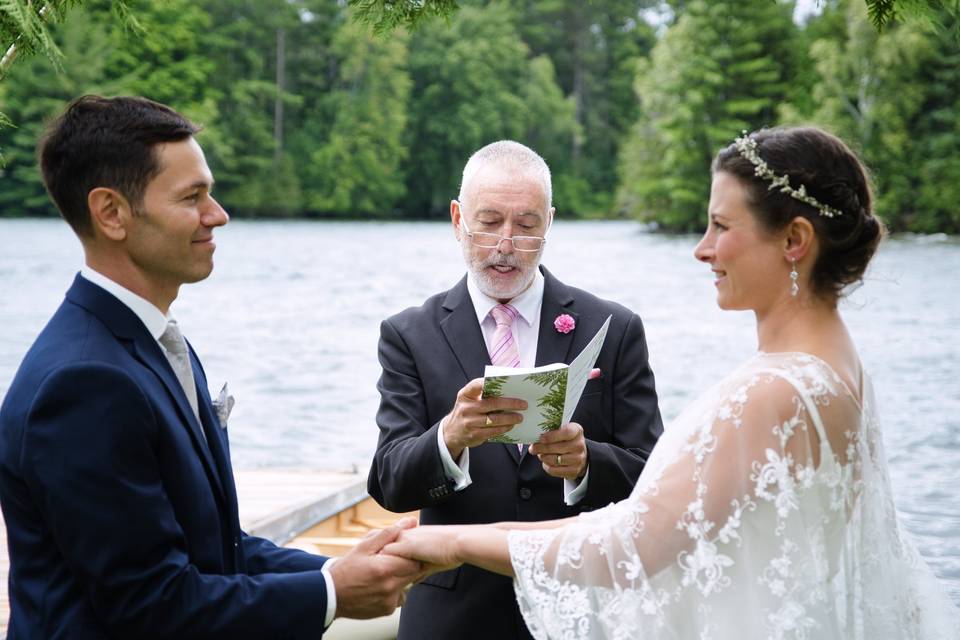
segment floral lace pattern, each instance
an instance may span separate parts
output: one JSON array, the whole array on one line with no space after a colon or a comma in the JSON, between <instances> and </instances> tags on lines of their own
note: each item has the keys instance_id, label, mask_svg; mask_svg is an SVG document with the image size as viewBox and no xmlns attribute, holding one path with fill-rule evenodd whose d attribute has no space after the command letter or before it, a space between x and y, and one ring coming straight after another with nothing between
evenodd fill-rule
<instances>
[{"instance_id":1,"label":"floral lace pattern","mask_svg":"<svg viewBox=\"0 0 960 640\"><path fill-rule=\"evenodd\" d=\"M512 531L509 538L516 593L527 625L535 638L584 639L614 638L789 639L957 638L958 616L927 567L905 539L897 523L870 384L866 383L861 401L828 365L810 354L759 354L695 401L666 430L629 499L581 517L573 526L547 531Z\"/></svg>"}]
</instances>

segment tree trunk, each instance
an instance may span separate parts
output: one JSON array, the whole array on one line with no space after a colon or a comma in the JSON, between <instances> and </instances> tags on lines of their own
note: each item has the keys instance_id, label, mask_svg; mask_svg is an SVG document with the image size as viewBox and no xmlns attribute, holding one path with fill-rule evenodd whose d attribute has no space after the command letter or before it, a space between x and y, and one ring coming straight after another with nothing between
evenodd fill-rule
<instances>
[{"instance_id":1,"label":"tree trunk","mask_svg":"<svg viewBox=\"0 0 960 640\"><path fill-rule=\"evenodd\" d=\"M277 29L276 78L275 120L274 125L275 149L275 158L278 162L282 156L283 148L283 104L285 56L285 40L283 27Z\"/></svg>"},{"instance_id":2,"label":"tree trunk","mask_svg":"<svg viewBox=\"0 0 960 640\"><path fill-rule=\"evenodd\" d=\"M573 90L575 109L575 117L584 132L584 136L574 135L571 152L573 168L577 171L583 143L583 138L586 134L585 123L585 71L584 56L586 48L586 33L587 27L584 12L583 2L576 2L573 17L573 53L572 57L573 79Z\"/></svg>"}]
</instances>

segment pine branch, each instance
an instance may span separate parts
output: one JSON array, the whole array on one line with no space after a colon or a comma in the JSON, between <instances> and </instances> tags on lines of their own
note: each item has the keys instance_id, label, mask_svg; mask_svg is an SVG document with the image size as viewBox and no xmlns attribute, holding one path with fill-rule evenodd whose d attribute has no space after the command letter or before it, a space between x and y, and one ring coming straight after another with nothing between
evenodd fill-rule
<instances>
[{"instance_id":1,"label":"pine branch","mask_svg":"<svg viewBox=\"0 0 960 640\"><path fill-rule=\"evenodd\" d=\"M866 0L868 15L871 21L878 30L882 30L887 25L894 20L897 14L896 9L896 0Z\"/></svg>"},{"instance_id":2,"label":"pine branch","mask_svg":"<svg viewBox=\"0 0 960 640\"><path fill-rule=\"evenodd\" d=\"M459 8L457 0L348 0L348 4L353 10L355 19L362 23L372 27L374 34L382 36L402 26L412 29L418 28L425 20L435 17L441 17L448 18Z\"/></svg>"},{"instance_id":3,"label":"pine branch","mask_svg":"<svg viewBox=\"0 0 960 640\"><path fill-rule=\"evenodd\" d=\"M47 1L39 10L35 9L34 3L30 0L1 0L0 5L3 21L3 36L12 41L0 62L0 80L4 77L18 56L22 53L30 54L41 51L58 69L62 55L53 40L46 26L47 20L54 16L61 15L61 3Z\"/></svg>"},{"instance_id":4,"label":"pine branch","mask_svg":"<svg viewBox=\"0 0 960 640\"><path fill-rule=\"evenodd\" d=\"M61 62L63 55L56 43L49 29L49 25L65 21L69 9L82 4L84 0L46 0L38 10L37 5L33 0L0 0L0 45L10 42L0 62L0 80L4 79L17 58L38 53L42 53L58 71L62 69ZM121 23L139 32L142 28L130 10L129 0L114 0L111 4L111 12ZM9 119L0 111L0 130L14 125ZM0 165L4 161L0 155Z\"/></svg>"},{"instance_id":5,"label":"pine branch","mask_svg":"<svg viewBox=\"0 0 960 640\"><path fill-rule=\"evenodd\" d=\"M47 0L37 9L38 4L32 0L0 0L0 43L11 42L0 62L0 81L4 78L15 60L20 56L41 53L59 70L62 55L50 31L49 26L64 21L70 8L83 4L83 0ZM111 12L120 23L131 28L137 32L141 32L142 28L130 9L129 0L115 0L111 5Z\"/></svg>"},{"instance_id":6,"label":"pine branch","mask_svg":"<svg viewBox=\"0 0 960 640\"><path fill-rule=\"evenodd\" d=\"M145 29L134 14L129 4L130 0L114 0L111 4L111 13L118 23L134 32L141 35L145 33Z\"/></svg>"},{"instance_id":7,"label":"pine branch","mask_svg":"<svg viewBox=\"0 0 960 640\"><path fill-rule=\"evenodd\" d=\"M877 30L881 31L893 23L908 18L924 20L932 24L939 23L938 17L944 10L954 16L960 15L960 3L955 0L865 0L869 18Z\"/></svg>"}]
</instances>

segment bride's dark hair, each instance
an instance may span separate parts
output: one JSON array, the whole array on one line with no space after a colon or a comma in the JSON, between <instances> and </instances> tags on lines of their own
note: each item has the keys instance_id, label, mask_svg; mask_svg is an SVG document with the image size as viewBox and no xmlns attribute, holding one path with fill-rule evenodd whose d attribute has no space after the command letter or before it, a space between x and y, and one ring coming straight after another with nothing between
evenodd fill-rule
<instances>
[{"instance_id":1,"label":"bride's dark hair","mask_svg":"<svg viewBox=\"0 0 960 640\"><path fill-rule=\"evenodd\" d=\"M748 203L764 229L772 233L781 230L798 216L811 221L818 239L820 251L811 273L811 286L816 294L834 298L839 297L845 287L860 281L885 232L885 224L873 213L873 200L867 171L854 153L838 138L815 127L761 129L749 135L757 142L756 152L774 174L789 177L790 186L796 190L802 187L818 202L841 213L832 217L823 215L817 207L771 187L770 180L756 175L754 163L740 153L735 143L720 151L713 162L712 171L728 173L738 178L746 188Z\"/></svg>"}]
</instances>

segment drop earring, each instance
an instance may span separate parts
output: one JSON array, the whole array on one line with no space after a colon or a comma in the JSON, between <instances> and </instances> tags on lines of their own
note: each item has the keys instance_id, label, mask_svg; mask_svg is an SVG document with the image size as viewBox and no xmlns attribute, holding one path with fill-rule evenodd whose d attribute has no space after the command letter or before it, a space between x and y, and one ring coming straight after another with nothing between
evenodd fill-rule
<instances>
[{"instance_id":1,"label":"drop earring","mask_svg":"<svg viewBox=\"0 0 960 640\"><path fill-rule=\"evenodd\" d=\"M789 275L791 281L790 294L793 297L797 297L799 290L798 282L799 274L796 268L796 259L791 259L791 271Z\"/></svg>"}]
</instances>

